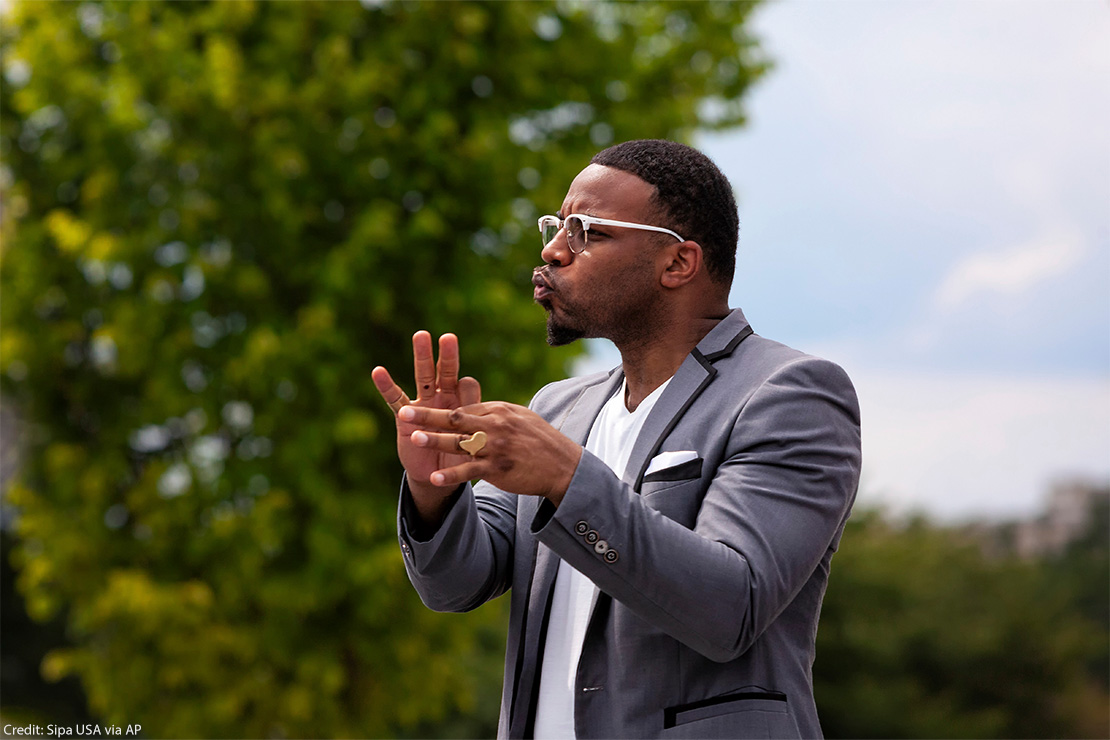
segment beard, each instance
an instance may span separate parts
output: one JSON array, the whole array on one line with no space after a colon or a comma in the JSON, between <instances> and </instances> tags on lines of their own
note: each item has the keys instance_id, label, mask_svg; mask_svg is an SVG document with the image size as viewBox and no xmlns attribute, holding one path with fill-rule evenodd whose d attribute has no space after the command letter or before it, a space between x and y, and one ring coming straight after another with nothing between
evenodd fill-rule
<instances>
[{"instance_id":1,"label":"beard","mask_svg":"<svg viewBox=\"0 0 1110 740\"><path fill-rule=\"evenodd\" d=\"M585 337L586 333L584 330L561 323L556 319L552 311L548 309L546 326L547 332L547 342L551 347L565 346Z\"/></svg>"},{"instance_id":2,"label":"beard","mask_svg":"<svg viewBox=\"0 0 1110 740\"><path fill-rule=\"evenodd\" d=\"M625 340L634 340L646 331L650 332L657 296L653 293L650 272L631 272L624 274L620 280L609 279L594 284L584 292L569 292L550 271L541 271L542 282L554 290L554 300L546 299L538 301L547 313L546 328L548 344L553 347L564 346L582 338L606 338L618 344Z\"/></svg>"}]
</instances>

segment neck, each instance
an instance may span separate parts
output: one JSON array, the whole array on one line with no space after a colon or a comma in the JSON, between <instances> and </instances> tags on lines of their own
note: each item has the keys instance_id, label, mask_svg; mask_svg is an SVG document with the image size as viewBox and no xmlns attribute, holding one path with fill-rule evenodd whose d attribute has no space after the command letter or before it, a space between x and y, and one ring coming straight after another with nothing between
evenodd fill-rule
<instances>
[{"instance_id":1,"label":"neck","mask_svg":"<svg viewBox=\"0 0 1110 740\"><path fill-rule=\"evenodd\" d=\"M727 305L723 310L711 312L700 316L675 317L668 322L654 325L649 335L638 340L616 343L621 354L626 383L626 407L632 412L653 391L673 376L686 357L696 346L728 313Z\"/></svg>"}]
</instances>

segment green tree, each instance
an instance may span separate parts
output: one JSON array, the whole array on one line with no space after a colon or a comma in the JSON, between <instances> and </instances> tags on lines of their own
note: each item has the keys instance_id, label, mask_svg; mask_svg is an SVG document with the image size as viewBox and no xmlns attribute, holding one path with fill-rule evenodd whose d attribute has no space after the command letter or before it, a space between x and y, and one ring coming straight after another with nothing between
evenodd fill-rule
<instances>
[{"instance_id":1,"label":"green tree","mask_svg":"<svg viewBox=\"0 0 1110 740\"><path fill-rule=\"evenodd\" d=\"M1042 565L1046 577L1071 604L1073 614L1086 618L1094 627L1094 639L1086 661L1087 670L1098 690L1094 693L1101 699L1098 729L1100 737L1110 737L1110 587L1110 489L1102 488L1102 496L1095 499L1088 513L1088 524L1084 532L1057 555L1046 557Z\"/></svg>"},{"instance_id":2,"label":"green tree","mask_svg":"<svg viewBox=\"0 0 1110 740\"><path fill-rule=\"evenodd\" d=\"M819 629L814 681L823 727L828 737L875 738L1105 737L1107 730L1107 694L1084 665L1104 644L1099 626L1074 608L1080 588L1062 587L1042 563L1022 561L1012 556L985 556L978 541L921 520L895 526L874 512L859 511L851 519L834 562Z\"/></svg>"},{"instance_id":3,"label":"green tree","mask_svg":"<svg viewBox=\"0 0 1110 740\"><path fill-rule=\"evenodd\" d=\"M459 332L465 371L481 379L487 396L519 401L560 373L571 354L542 347L542 312L530 304L529 270L538 260L535 218L556 209L573 175L604 144L637 137L688 138L696 128L732 126L742 121L741 95L765 68L744 28L750 3L435 3L434 2L12 3L0 37L0 182L3 186L0 367L5 398L18 406L26 428L23 470L7 496L18 512L16 567L32 618L64 618L72 648L52 652L42 664L47 677L80 676L94 714L108 723L137 722L157 736L366 736L488 733L496 714L504 603L448 619L423 609L406 583L393 532L398 480L390 417L368 378L379 362L403 371L415 329Z\"/></svg>"}]
</instances>

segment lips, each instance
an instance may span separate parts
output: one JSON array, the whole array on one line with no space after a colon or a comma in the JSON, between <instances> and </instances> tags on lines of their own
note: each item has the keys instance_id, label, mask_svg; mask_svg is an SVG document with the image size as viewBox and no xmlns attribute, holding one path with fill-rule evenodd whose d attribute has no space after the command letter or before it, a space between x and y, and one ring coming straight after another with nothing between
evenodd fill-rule
<instances>
[{"instance_id":1,"label":"lips","mask_svg":"<svg viewBox=\"0 0 1110 740\"><path fill-rule=\"evenodd\" d=\"M538 271L534 271L532 278L532 283L534 286L534 300L542 305L546 304L555 291L547 277Z\"/></svg>"}]
</instances>

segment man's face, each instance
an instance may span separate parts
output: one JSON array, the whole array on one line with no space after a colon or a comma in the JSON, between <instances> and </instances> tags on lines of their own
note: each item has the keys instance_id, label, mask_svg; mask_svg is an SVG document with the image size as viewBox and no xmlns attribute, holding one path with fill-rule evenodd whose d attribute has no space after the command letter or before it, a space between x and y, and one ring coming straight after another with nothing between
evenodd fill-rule
<instances>
[{"instance_id":1,"label":"man's face","mask_svg":"<svg viewBox=\"0 0 1110 740\"><path fill-rule=\"evenodd\" d=\"M564 229L540 252L546 265L537 269L533 278L535 299L547 312L548 343L557 347L585 337L605 337L618 343L647 330L658 296L659 285L654 265L660 239L658 235L634 229L594 225L590 230L586 249L575 255L569 248ZM572 213L631 222L652 224L659 218L650 204L655 188L634 175L620 170L593 164L582 171L572 183L558 215L564 217Z\"/></svg>"}]
</instances>

